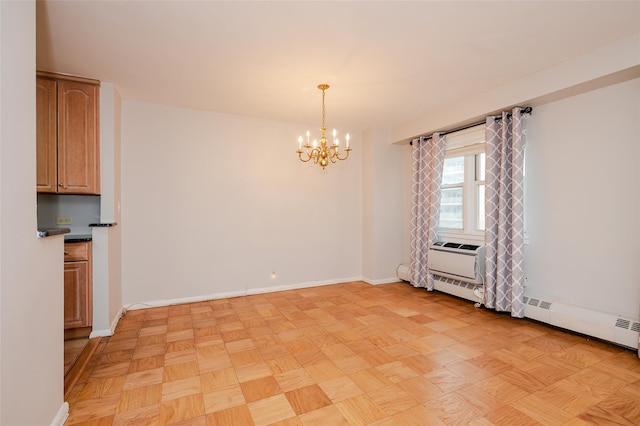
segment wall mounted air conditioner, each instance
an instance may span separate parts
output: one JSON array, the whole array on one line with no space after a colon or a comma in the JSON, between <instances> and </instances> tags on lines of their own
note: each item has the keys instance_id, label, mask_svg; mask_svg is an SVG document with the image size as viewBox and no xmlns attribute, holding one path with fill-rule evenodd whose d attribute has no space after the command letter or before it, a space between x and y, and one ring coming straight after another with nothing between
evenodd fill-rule
<instances>
[{"instance_id":1,"label":"wall mounted air conditioner","mask_svg":"<svg viewBox=\"0 0 640 426\"><path fill-rule=\"evenodd\" d=\"M484 263L484 246L446 242L436 242L429 249L427 260L429 270L432 274L470 283L481 284L484 282L484 272L485 268Z\"/></svg>"}]
</instances>

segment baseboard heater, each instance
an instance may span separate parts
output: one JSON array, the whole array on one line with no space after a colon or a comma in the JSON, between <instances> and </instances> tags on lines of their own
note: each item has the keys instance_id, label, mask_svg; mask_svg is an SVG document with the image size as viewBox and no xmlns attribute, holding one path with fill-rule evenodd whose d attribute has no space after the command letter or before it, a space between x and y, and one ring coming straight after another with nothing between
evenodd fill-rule
<instances>
[{"instance_id":1,"label":"baseboard heater","mask_svg":"<svg viewBox=\"0 0 640 426\"><path fill-rule=\"evenodd\" d=\"M638 348L640 355L640 319L631 317L598 311L558 300L547 300L543 297L524 296L524 311L525 317L598 338L634 349Z\"/></svg>"},{"instance_id":2,"label":"baseboard heater","mask_svg":"<svg viewBox=\"0 0 640 426\"><path fill-rule=\"evenodd\" d=\"M601 312L562 301L524 295L524 316L538 321L598 338L630 348L637 349L640 358L640 318ZM482 298L478 294L484 281L484 247L480 246L446 242L436 242L428 251L428 265L431 273L435 276L434 289L475 302ZM410 281L410 267L403 264L398 267L397 273L400 279Z\"/></svg>"}]
</instances>

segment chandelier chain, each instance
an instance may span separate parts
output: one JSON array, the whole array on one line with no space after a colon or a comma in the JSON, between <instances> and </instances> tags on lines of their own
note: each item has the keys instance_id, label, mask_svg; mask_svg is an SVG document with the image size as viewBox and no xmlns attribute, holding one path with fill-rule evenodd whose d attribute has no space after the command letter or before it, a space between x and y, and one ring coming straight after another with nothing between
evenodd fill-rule
<instances>
[{"instance_id":1,"label":"chandelier chain","mask_svg":"<svg viewBox=\"0 0 640 426\"><path fill-rule=\"evenodd\" d=\"M325 126L325 119L326 115L325 110L325 89L322 89L322 127L324 130Z\"/></svg>"}]
</instances>

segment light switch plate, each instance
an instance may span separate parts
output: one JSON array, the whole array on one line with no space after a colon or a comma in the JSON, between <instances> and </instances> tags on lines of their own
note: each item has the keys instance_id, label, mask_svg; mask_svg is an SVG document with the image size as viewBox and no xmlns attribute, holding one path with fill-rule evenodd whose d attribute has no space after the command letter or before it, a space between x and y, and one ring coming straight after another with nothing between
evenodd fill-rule
<instances>
[{"instance_id":1,"label":"light switch plate","mask_svg":"<svg viewBox=\"0 0 640 426\"><path fill-rule=\"evenodd\" d=\"M72 223L72 218L68 216L65 216L61 217L56 217L56 224L59 225L68 225Z\"/></svg>"}]
</instances>

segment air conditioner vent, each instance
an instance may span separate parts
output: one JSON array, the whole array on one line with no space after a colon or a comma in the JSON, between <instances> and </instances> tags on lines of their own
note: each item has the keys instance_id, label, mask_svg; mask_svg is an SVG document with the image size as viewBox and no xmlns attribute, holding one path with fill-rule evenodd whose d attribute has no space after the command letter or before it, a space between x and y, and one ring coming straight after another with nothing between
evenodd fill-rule
<instances>
[{"instance_id":1,"label":"air conditioner vent","mask_svg":"<svg viewBox=\"0 0 640 426\"><path fill-rule=\"evenodd\" d=\"M464 244L460 246L459 249L466 250L475 251L481 246L476 245Z\"/></svg>"},{"instance_id":2,"label":"air conditioner vent","mask_svg":"<svg viewBox=\"0 0 640 426\"><path fill-rule=\"evenodd\" d=\"M539 302L540 302L539 300L534 298L530 298L528 304L532 306L538 306Z\"/></svg>"},{"instance_id":3,"label":"air conditioner vent","mask_svg":"<svg viewBox=\"0 0 640 426\"><path fill-rule=\"evenodd\" d=\"M525 296L524 295L523 302L524 304L528 304L528 302L529 298Z\"/></svg>"},{"instance_id":4,"label":"air conditioner vent","mask_svg":"<svg viewBox=\"0 0 640 426\"><path fill-rule=\"evenodd\" d=\"M615 326L619 328L628 329L630 324L630 321L622 318L617 318L615 325Z\"/></svg>"},{"instance_id":5,"label":"air conditioner vent","mask_svg":"<svg viewBox=\"0 0 640 426\"><path fill-rule=\"evenodd\" d=\"M539 307L543 309L549 310L551 306L551 302L545 301L540 301Z\"/></svg>"},{"instance_id":6,"label":"air conditioner vent","mask_svg":"<svg viewBox=\"0 0 640 426\"><path fill-rule=\"evenodd\" d=\"M638 332L640 332L640 323L636 322L635 322L630 326L631 331Z\"/></svg>"}]
</instances>

